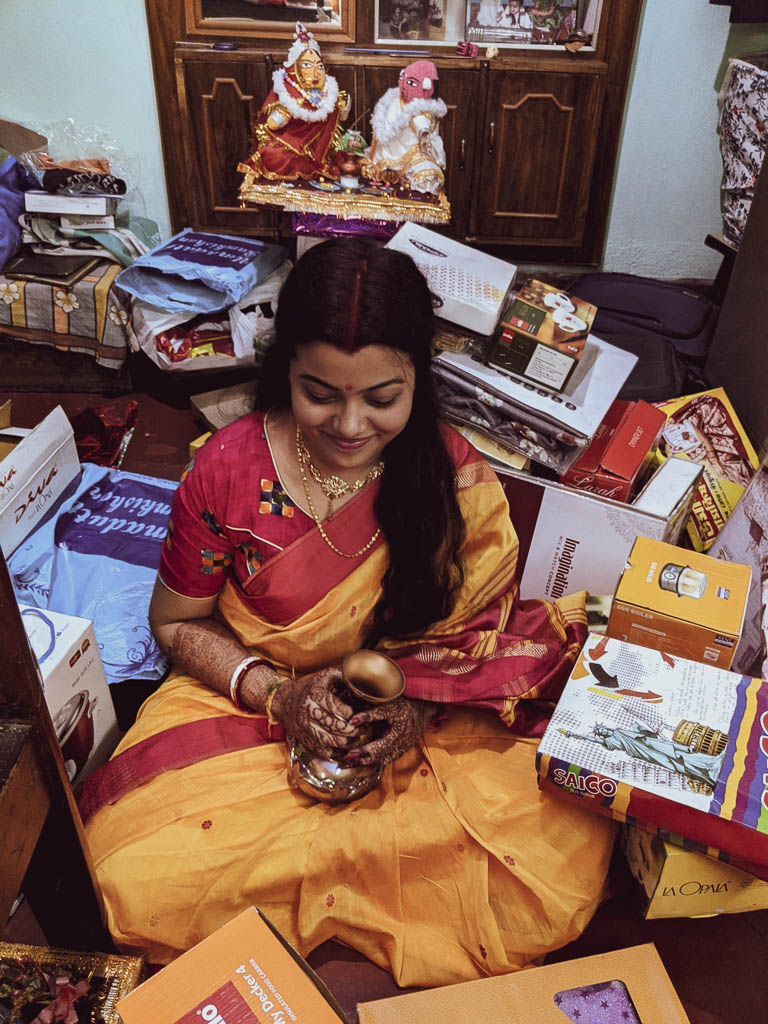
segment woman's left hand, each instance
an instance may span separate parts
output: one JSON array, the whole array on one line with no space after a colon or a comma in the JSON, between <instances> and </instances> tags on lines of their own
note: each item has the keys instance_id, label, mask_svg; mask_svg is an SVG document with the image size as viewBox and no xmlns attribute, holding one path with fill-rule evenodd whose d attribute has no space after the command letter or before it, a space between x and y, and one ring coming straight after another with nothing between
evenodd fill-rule
<instances>
[{"instance_id":1,"label":"woman's left hand","mask_svg":"<svg viewBox=\"0 0 768 1024\"><path fill-rule=\"evenodd\" d=\"M366 711L356 713L349 721L349 725L356 726L378 722L386 722L390 728L382 736L348 752L340 762L346 767L376 764L382 767L394 761L417 743L429 722L436 712L437 706L430 702L401 697Z\"/></svg>"}]
</instances>

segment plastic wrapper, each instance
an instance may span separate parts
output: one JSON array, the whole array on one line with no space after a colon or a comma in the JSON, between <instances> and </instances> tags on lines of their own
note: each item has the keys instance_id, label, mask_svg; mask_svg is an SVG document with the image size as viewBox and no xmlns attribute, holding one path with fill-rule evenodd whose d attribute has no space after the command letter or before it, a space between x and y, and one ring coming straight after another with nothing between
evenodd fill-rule
<instances>
[{"instance_id":1,"label":"plastic wrapper","mask_svg":"<svg viewBox=\"0 0 768 1024\"><path fill-rule=\"evenodd\" d=\"M77 125L72 117L45 125L36 126L36 130L48 138L47 146L20 154L19 161L39 183L38 187L43 187L43 175L52 165L63 166L71 165L91 170L108 165L109 174L126 182L126 191L120 198L130 210L133 218L146 218L146 205L138 184L140 180L140 162L136 156L126 151L117 139L102 127L91 124ZM150 247L159 243L160 239L156 224Z\"/></svg>"},{"instance_id":2,"label":"plastic wrapper","mask_svg":"<svg viewBox=\"0 0 768 1024\"><path fill-rule=\"evenodd\" d=\"M82 472L41 524L21 543L9 560L9 569L19 603L92 619L108 683L113 684L129 679L160 680L169 667L149 628L148 610L168 522L171 500L178 483L83 463Z\"/></svg>"},{"instance_id":3,"label":"plastic wrapper","mask_svg":"<svg viewBox=\"0 0 768 1024\"><path fill-rule=\"evenodd\" d=\"M184 314L185 320L199 313L212 313L228 308L242 299L256 286L265 282L287 258L283 247L254 239L185 230L139 258L116 278L116 286L156 308L171 313Z\"/></svg>"},{"instance_id":4,"label":"plastic wrapper","mask_svg":"<svg viewBox=\"0 0 768 1024\"><path fill-rule=\"evenodd\" d=\"M274 336L274 318L280 289L291 269L291 262L286 260L264 281L253 288L239 301L220 313L189 318L189 314L161 310L140 299L131 298L131 317L128 329L131 348L135 351L142 351L162 370L184 371L209 370L260 365L265 351ZM210 331L218 336L218 342L195 335L195 331Z\"/></svg>"},{"instance_id":5,"label":"plastic wrapper","mask_svg":"<svg viewBox=\"0 0 768 1024\"><path fill-rule=\"evenodd\" d=\"M138 417L138 403L132 399L123 410L114 405L90 407L69 418L74 431L78 455L81 461L119 469L134 431Z\"/></svg>"}]
</instances>

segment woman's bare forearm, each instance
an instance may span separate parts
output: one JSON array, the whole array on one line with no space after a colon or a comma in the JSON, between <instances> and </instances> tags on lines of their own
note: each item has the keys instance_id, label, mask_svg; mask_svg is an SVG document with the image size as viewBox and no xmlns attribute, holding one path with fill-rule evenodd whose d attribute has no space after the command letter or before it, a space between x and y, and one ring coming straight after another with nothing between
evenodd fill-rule
<instances>
[{"instance_id":1,"label":"woman's bare forearm","mask_svg":"<svg viewBox=\"0 0 768 1024\"><path fill-rule=\"evenodd\" d=\"M213 617L164 624L154 630L158 645L180 670L229 697L232 677L236 669L250 654L233 632ZM252 710L263 713L268 688L277 678L273 669L266 665L250 669L242 681L240 688L240 699Z\"/></svg>"}]
</instances>

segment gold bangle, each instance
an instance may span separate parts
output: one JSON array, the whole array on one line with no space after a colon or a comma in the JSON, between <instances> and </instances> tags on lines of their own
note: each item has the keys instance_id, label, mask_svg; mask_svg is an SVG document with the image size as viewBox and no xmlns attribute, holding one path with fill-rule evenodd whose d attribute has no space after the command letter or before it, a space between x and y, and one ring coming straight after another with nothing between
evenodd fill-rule
<instances>
[{"instance_id":1,"label":"gold bangle","mask_svg":"<svg viewBox=\"0 0 768 1024\"><path fill-rule=\"evenodd\" d=\"M269 726L279 725L278 720L272 715L272 705L274 698L282 684L282 680L278 678L275 682L271 683L268 688L265 703L265 712Z\"/></svg>"}]
</instances>

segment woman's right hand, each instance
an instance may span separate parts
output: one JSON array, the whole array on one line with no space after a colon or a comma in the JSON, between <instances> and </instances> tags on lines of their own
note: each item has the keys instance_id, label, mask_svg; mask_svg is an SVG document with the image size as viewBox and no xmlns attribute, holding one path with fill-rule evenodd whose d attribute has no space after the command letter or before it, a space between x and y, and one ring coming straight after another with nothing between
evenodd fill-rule
<instances>
[{"instance_id":1,"label":"woman's right hand","mask_svg":"<svg viewBox=\"0 0 768 1024\"><path fill-rule=\"evenodd\" d=\"M296 680L287 680L281 684L272 701L271 710L273 717L283 725L287 736L323 757L330 758L334 756L334 750L350 748L358 738L358 728L349 724L349 719L354 713L353 709L339 697L338 692L344 680L339 667L319 670Z\"/></svg>"}]
</instances>

